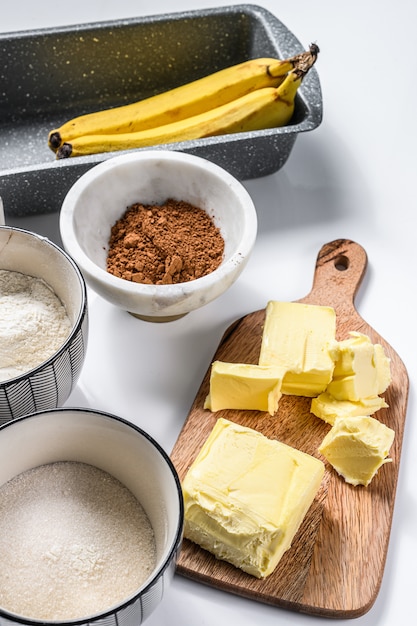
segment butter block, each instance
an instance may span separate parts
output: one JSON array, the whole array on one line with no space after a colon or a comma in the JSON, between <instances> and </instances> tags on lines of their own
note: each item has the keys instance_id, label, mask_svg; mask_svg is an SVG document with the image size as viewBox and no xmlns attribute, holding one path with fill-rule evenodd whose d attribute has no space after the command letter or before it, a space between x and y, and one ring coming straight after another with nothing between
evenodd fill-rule
<instances>
[{"instance_id":1,"label":"butter block","mask_svg":"<svg viewBox=\"0 0 417 626\"><path fill-rule=\"evenodd\" d=\"M374 344L374 360L375 366L377 373L377 393L380 394L386 391L392 380L391 373L390 359L386 355L383 346L379 344Z\"/></svg>"},{"instance_id":2,"label":"butter block","mask_svg":"<svg viewBox=\"0 0 417 626\"><path fill-rule=\"evenodd\" d=\"M319 451L340 475L344 478L346 482L355 486L360 485L368 486L380 467L391 460L388 456L395 435L394 431L371 416L356 416L345 418L337 418L333 426L320 445Z\"/></svg>"},{"instance_id":3,"label":"butter block","mask_svg":"<svg viewBox=\"0 0 417 626\"><path fill-rule=\"evenodd\" d=\"M324 472L324 465L320 460L275 440L270 439L256 431L220 417L187 473L182 483L185 511L184 536L222 560L226 561L256 577L263 578L272 573L282 556L289 547L319 488Z\"/></svg>"},{"instance_id":4,"label":"butter block","mask_svg":"<svg viewBox=\"0 0 417 626\"><path fill-rule=\"evenodd\" d=\"M383 393L391 382L390 361L386 356L382 346L378 344L373 344L368 336L357 332L351 332L349 338L337 344L336 353L336 361L332 379L327 388L327 392L338 400L347 400L356 401Z\"/></svg>"},{"instance_id":5,"label":"butter block","mask_svg":"<svg viewBox=\"0 0 417 626\"><path fill-rule=\"evenodd\" d=\"M336 342L335 338L336 328L336 315L334 309L330 307L290 302L271 301L267 303L265 323L260 350L259 365L275 365L285 372L281 390L284 394L313 397L318 395L325 390L332 378L334 367L334 359L332 350Z\"/></svg>"},{"instance_id":6,"label":"butter block","mask_svg":"<svg viewBox=\"0 0 417 626\"><path fill-rule=\"evenodd\" d=\"M276 367L215 361L212 365L210 379L210 390L203 407L215 412L224 409L239 409L267 411L272 415L276 413L281 395L281 388L283 375L280 369Z\"/></svg>"},{"instance_id":7,"label":"butter block","mask_svg":"<svg viewBox=\"0 0 417 626\"><path fill-rule=\"evenodd\" d=\"M331 425L335 423L336 418L341 417L368 416L373 414L382 408L386 408L389 406L381 396L374 396L356 401L346 400L338 400L334 398L329 393L325 392L312 399L310 409L313 414Z\"/></svg>"}]
</instances>

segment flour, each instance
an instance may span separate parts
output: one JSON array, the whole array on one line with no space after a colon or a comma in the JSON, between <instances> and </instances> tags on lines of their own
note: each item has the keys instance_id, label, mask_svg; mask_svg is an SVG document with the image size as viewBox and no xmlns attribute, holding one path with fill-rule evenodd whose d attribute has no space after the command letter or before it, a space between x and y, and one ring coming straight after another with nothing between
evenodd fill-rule
<instances>
[{"instance_id":1,"label":"flour","mask_svg":"<svg viewBox=\"0 0 417 626\"><path fill-rule=\"evenodd\" d=\"M0 270L0 382L22 374L39 365L55 353L65 341L71 331L71 323L61 302L49 286L43 280L17 272L5 270Z\"/></svg>"}]
</instances>

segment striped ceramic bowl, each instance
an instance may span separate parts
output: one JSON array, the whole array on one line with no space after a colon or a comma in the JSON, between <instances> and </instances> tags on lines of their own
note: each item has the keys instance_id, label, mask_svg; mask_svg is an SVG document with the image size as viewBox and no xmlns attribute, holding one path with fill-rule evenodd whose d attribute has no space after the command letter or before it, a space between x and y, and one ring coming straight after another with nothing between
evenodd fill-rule
<instances>
[{"instance_id":1,"label":"striped ceramic bowl","mask_svg":"<svg viewBox=\"0 0 417 626\"><path fill-rule=\"evenodd\" d=\"M44 237L22 229L6 226L0 226L0 269L16 271L43 279L53 290L64 305L72 325L70 334L60 348L48 359L24 374L0 382L0 424L26 414L62 406L68 398L78 379L84 361L88 331L87 297L85 283L82 275L74 261L58 246Z\"/></svg>"},{"instance_id":2,"label":"striped ceramic bowl","mask_svg":"<svg viewBox=\"0 0 417 626\"><path fill-rule=\"evenodd\" d=\"M29 615L18 615L7 610L0 605L0 626L17 625L36 626L48 624L55 626L138 626L146 620L162 600L174 574L182 539L184 509L180 482L176 471L169 457L155 440L140 428L114 415L89 409L67 408L43 411L8 422L0 427L0 486L27 470L47 464L62 461L74 461L89 464L110 474L128 488L141 504L148 517L154 532L156 548L156 563L148 577L141 585L116 605L105 609L100 613L93 613L74 620L56 621L39 620ZM30 588L21 591L30 594Z\"/></svg>"}]
</instances>

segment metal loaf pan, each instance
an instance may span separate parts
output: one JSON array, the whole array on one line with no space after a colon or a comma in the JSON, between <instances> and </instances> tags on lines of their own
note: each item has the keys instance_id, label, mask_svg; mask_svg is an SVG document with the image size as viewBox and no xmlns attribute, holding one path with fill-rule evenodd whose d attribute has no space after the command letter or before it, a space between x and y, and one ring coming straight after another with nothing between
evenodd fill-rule
<instances>
[{"instance_id":1,"label":"metal loaf pan","mask_svg":"<svg viewBox=\"0 0 417 626\"><path fill-rule=\"evenodd\" d=\"M246 59L265 56L285 58L303 51L311 42L303 44L271 13L257 5L238 5L67 27L0 34L0 195L3 199L6 214L19 216L58 211L65 195L77 178L94 165L114 155L110 153L57 161L47 145L48 132L73 116L137 100L193 80ZM296 111L291 125L281 128L202 139L166 145L159 147L193 153L215 162L242 180L264 176L279 170L287 160L298 133L312 130L322 122L322 96L317 70L312 68L297 93Z\"/></svg>"}]
</instances>

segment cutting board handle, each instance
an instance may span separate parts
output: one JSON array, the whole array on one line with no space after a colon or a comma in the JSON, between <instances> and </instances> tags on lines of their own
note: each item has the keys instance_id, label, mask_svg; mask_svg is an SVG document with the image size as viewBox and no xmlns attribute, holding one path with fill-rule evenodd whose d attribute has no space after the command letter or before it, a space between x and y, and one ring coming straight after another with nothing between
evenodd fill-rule
<instances>
[{"instance_id":1,"label":"cutting board handle","mask_svg":"<svg viewBox=\"0 0 417 626\"><path fill-rule=\"evenodd\" d=\"M361 246L353 241L345 239L338 239L324 245L320 250L317 257L312 288L311 292L300 301L305 302L313 301L317 304L325 304L331 301L338 313L346 315L355 310L354 301L355 297L366 271L367 263L367 254Z\"/></svg>"}]
</instances>

